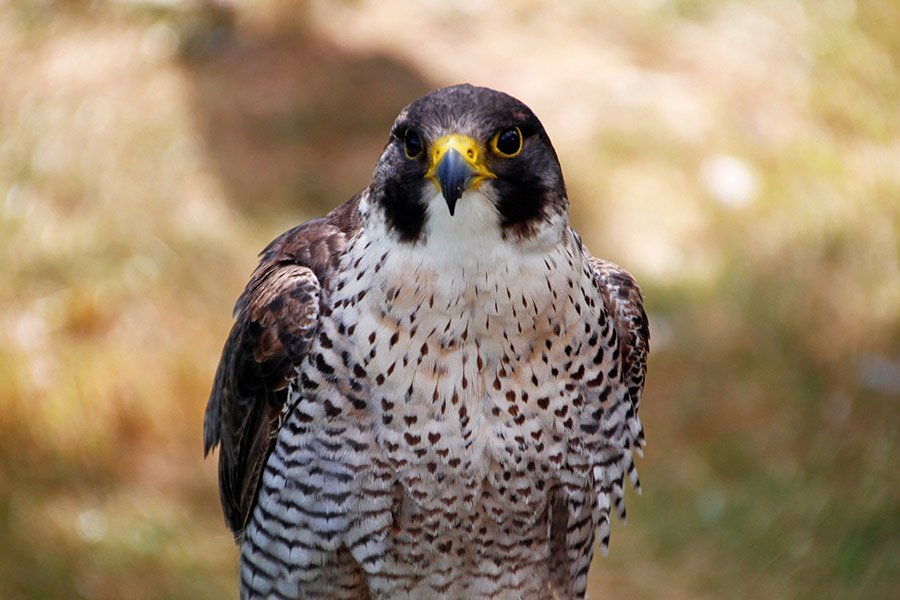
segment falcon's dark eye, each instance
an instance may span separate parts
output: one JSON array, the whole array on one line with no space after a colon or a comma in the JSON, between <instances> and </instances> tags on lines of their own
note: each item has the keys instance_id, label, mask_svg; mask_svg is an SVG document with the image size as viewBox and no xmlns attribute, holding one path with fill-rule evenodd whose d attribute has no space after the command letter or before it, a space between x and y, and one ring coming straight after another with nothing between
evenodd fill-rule
<instances>
[{"instance_id":1,"label":"falcon's dark eye","mask_svg":"<svg viewBox=\"0 0 900 600\"><path fill-rule=\"evenodd\" d=\"M492 144L494 151L501 156L507 158L511 158L517 155L522 150L522 136L519 127L511 127L500 131L494 138Z\"/></svg>"},{"instance_id":2,"label":"falcon's dark eye","mask_svg":"<svg viewBox=\"0 0 900 600\"><path fill-rule=\"evenodd\" d=\"M407 129L404 134L404 145L406 156L411 159L415 159L422 153L423 147L421 139L418 133L411 129Z\"/></svg>"}]
</instances>

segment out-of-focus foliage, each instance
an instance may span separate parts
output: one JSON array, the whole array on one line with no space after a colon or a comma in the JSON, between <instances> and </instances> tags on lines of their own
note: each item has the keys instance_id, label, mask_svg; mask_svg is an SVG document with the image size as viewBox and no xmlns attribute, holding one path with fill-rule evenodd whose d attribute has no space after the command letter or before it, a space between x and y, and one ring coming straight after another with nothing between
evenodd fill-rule
<instances>
[{"instance_id":1,"label":"out-of-focus foliage","mask_svg":"<svg viewBox=\"0 0 900 600\"><path fill-rule=\"evenodd\" d=\"M462 80L491 85L523 98L541 116L557 146L568 181L574 221L595 253L623 263L643 284L652 321L653 350L643 412L650 445L640 468L646 493L629 501L630 526L614 525L611 554L595 561L592 590L600 598L889 598L900 586L900 480L897 476L900 368L900 4L873 0L707 2L658 0L631 2L312 2L299 9L292 2L10 2L0 6L0 552L0 595L4 598L215 598L235 596L236 555L218 509L214 460L201 460L201 414L235 299L264 243L290 225L325 211L365 184L397 109L427 89Z\"/></svg>"}]
</instances>

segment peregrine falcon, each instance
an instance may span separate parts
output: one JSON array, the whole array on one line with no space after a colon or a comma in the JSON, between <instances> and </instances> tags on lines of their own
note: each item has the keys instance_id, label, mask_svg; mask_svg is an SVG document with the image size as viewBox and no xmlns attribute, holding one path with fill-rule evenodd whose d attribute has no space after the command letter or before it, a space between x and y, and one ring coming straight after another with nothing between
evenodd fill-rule
<instances>
[{"instance_id":1,"label":"peregrine falcon","mask_svg":"<svg viewBox=\"0 0 900 600\"><path fill-rule=\"evenodd\" d=\"M219 445L220 496L225 518L240 547L240 590L243 598L583 598L596 535L606 551L611 507L625 518L623 483L626 475L640 489L632 458L645 444L638 412L649 346L648 324L636 280L618 265L591 257L567 219L568 201L560 164L546 131L531 110L513 97L487 88L460 85L439 89L412 102L398 115L368 187L324 217L301 224L278 237L267 248L235 308L236 321L225 344L205 414L205 453Z\"/></svg>"}]
</instances>

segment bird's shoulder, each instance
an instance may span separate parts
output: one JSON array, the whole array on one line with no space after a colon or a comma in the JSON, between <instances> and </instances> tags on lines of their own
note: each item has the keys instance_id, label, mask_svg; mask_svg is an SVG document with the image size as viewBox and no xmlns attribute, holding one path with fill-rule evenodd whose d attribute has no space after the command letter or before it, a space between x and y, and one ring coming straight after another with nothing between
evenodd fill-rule
<instances>
[{"instance_id":1,"label":"bird's shoulder","mask_svg":"<svg viewBox=\"0 0 900 600\"><path fill-rule=\"evenodd\" d=\"M287 389L308 349L319 320L323 289L337 268L350 240L359 229L359 194L321 218L308 221L281 234L261 252L259 263L234 307L234 324L224 346L208 402L204 423L204 449L206 454L219 445L220 496L227 523L236 536L240 536L255 500L261 471L271 449L287 395Z\"/></svg>"}]
</instances>

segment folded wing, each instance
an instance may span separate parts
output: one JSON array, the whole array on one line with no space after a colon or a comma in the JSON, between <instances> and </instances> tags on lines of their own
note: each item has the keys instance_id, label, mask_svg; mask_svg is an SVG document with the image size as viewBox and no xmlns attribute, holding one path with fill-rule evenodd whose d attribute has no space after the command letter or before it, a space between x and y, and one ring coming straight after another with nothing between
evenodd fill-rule
<instances>
[{"instance_id":1,"label":"folded wing","mask_svg":"<svg viewBox=\"0 0 900 600\"><path fill-rule=\"evenodd\" d=\"M204 423L204 448L206 455L219 444L219 475L220 497L227 524L239 541L256 500L261 474L274 443L286 406L288 387L306 356L317 327L324 292L329 276L337 267L349 238L358 227L357 202L354 198L323 218L307 222L287 232L272 242L262 253L260 262L235 307L235 323L225 344L207 405Z\"/></svg>"}]
</instances>

